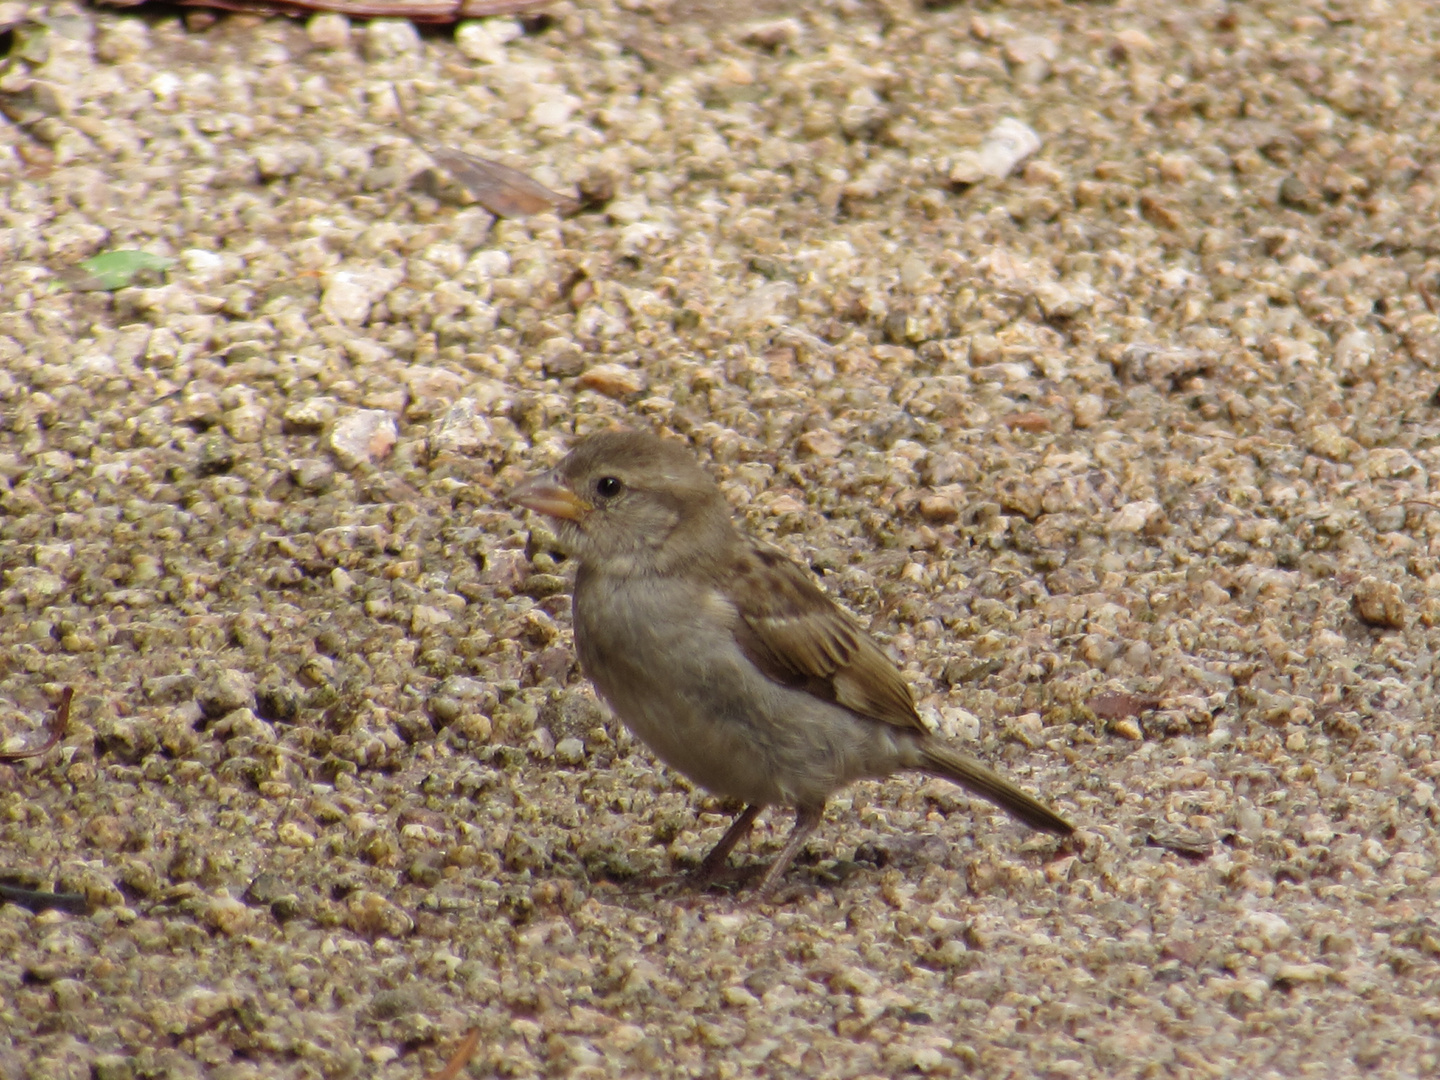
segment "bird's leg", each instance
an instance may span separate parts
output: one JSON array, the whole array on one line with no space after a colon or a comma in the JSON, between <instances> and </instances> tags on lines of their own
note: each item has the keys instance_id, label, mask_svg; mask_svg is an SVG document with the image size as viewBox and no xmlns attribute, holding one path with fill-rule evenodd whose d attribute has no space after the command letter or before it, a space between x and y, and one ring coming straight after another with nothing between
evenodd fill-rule
<instances>
[{"instance_id":1,"label":"bird's leg","mask_svg":"<svg viewBox=\"0 0 1440 1080\"><path fill-rule=\"evenodd\" d=\"M696 887L703 888L710 884L721 871L734 847L749 834L762 807L758 805L747 805L732 823L720 840L705 857L700 866L694 873L693 880Z\"/></svg>"},{"instance_id":2,"label":"bird's leg","mask_svg":"<svg viewBox=\"0 0 1440 1080\"><path fill-rule=\"evenodd\" d=\"M823 817L824 805L817 807L797 807L795 825L781 852L776 858L763 877L753 899L754 904L766 901L778 885L781 879L806 841L818 827Z\"/></svg>"}]
</instances>

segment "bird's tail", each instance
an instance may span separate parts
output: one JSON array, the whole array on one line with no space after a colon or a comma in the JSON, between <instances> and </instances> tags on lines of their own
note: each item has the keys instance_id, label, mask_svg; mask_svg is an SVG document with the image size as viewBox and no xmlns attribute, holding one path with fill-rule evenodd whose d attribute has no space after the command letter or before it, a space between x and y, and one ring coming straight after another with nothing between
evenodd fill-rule
<instances>
[{"instance_id":1,"label":"bird's tail","mask_svg":"<svg viewBox=\"0 0 1440 1080\"><path fill-rule=\"evenodd\" d=\"M978 761L945 746L928 742L920 747L920 762L915 766L925 772L954 782L999 806L1033 828L1063 836L1073 833L1074 827L1048 807Z\"/></svg>"}]
</instances>

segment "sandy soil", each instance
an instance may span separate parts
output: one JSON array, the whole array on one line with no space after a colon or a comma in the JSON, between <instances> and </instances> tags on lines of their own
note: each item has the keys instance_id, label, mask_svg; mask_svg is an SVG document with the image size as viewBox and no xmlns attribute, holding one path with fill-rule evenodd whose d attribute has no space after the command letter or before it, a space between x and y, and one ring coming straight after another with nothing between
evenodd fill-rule
<instances>
[{"instance_id":1,"label":"sandy soil","mask_svg":"<svg viewBox=\"0 0 1440 1080\"><path fill-rule=\"evenodd\" d=\"M421 1077L478 1027L471 1076L1396 1077L1434 1075L1440 1056L1440 938L1433 668L1440 643L1440 228L1440 8L1423 2L1014 4L617 5L604 0L444 31L0 2L11 48L0 87L0 728L10 749L37 741L64 685L76 688L71 731L47 756L0 767L0 873L22 887L82 894L88 913L0 909L0 1075L33 1078ZM774 908L746 908L743 890L694 894L678 880L723 830L730 808L653 764L585 687L571 653L565 561L542 526L503 504L506 486L558 458L575 434L619 422L672 432L714 467L745 523L806 562L894 651L935 723L1078 822L1074 841L1038 837L943 782L901 778L838 797ZM517 166L590 202L583 213L497 222L403 132L395 94L428 138ZM79 261L126 248L176 260L123 288L97 291ZM776 810L734 862L763 865L790 826Z\"/></svg>"}]
</instances>

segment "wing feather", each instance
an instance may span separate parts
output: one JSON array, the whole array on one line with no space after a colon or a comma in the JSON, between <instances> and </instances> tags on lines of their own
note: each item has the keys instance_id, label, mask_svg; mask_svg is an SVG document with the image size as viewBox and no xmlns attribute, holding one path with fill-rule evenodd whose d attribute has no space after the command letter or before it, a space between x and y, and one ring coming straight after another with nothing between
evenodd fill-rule
<instances>
[{"instance_id":1,"label":"wing feather","mask_svg":"<svg viewBox=\"0 0 1440 1080\"><path fill-rule=\"evenodd\" d=\"M803 569L774 548L752 542L740 548L721 588L740 616L735 627L736 640L749 659L775 681L800 688L873 719L899 727L925 730L916 712L910 689L878 644L813 582Z\"/></svg>"}]
</instances>

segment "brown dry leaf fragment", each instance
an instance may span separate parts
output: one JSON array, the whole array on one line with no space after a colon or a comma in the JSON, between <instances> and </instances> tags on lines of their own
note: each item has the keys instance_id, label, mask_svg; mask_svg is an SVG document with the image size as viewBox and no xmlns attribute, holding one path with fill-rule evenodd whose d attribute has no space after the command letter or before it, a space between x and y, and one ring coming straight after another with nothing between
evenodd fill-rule
<instances>
[{"instance_id":1,"label":"brown dry leaf fragment","mask_svg":"<svg viewBox=\"0 0 1440 1080\"><path fill-rule=\"evenodd\" d=\"M448 23L463 19L521 13L546 6L554 0L178 0L182 7L204 7L263 15L285 15L300 17L316 12L335 12L358 18L390 17L407 19L417 23ZM138 7L146 0L103 0L112 7Z\"/></svg>"},{"instance_id":2,"label":"brown dry leaf fragment","mask_svg":"<svg viewBox=\"0 0 1440 1080\"><path fill-rule=\"evenodd\" d=\"M514 218L538 214L553 209L562 214L572 214L582 207L580 200L552 191L524 172L492 160L472 155L438 143L424 135L411 121L397 86L395 96L403 128L441 167L445 169L476 198L484 208L499 217Z\"/></svg>"},{"instance_id":3,"label":"brown dry leaf fragment","mask_svg":"<svg viewBox=\"0 0 1440 1080\"><path fill-rule=\"evenodd\" d=\"M1161 700L1157 697L1137 695L1115 691L1107 691L1093 697L1085 704L1100 719L1112 721L1137 716L1144 712L1157 708Z\"/></svg>"},{"instance_id":4,"label":"brown dry leaf fragment","mask_svg":"<svg viewBox=\"0 0 1440 1080\"><path fill-rule=\"evenodd\" d=\"M495 161L478 157L422 140L423 148L488 210L499 217L511 218L528 216L554 209L563 214L574 212L580 205L576 199L550 190L525 173Z\"/></svg>"},{"instance_id":5,"label":"brown dry leaf fragment","mask_svg":"<svg viewBox=\"0 0 1440 1080\"><path fill-rule=\"evenodd\" d=\"M1206 859L1212 854L1213 844L1196 836L1169 833L1161 834L1152 832L1146 835L1145 842L1148 846L1157 846L1190 860L1199 861Z\"/></svg>"},{"instance_id":6,"label":"brown dry leaf fragment","mask_svg":"<svg viewBox=\"0 0 1440 1080\"><path fill-rule=\"evenodd\" d=\"M1139 204L1142 215L1152 224L1171 231L1179 230L1183 224L1183 217L1171 200L1145 192L1140 198Z\"/></svg>"},{"instance_id":7,"label":"brown dry leaf fragment","mask_svg":"<svg viewBox=\"0 0 1440 1080\"><path fill-rule=\"evenodd\" d=\"M466 1035L444 1067L427 1077L426 1080L454 1080L466 1067L478 1046L480 1038L479 1028L472 1028Z\"/></svg>"},{"instance_id":8,"label":"brown dry leaf fragment","mask_svg":"<svg viewBox=\"0 0 1440 1080\"><path fill-rule=\"evenodd\" d=\"M458 9L457 18L476 18L507 14L513 14L546 6L554 0L461 0Z\"/></svg>"},{"instance_id":9,"label":"brown dry leaf fragment","mask_svg":"<svg viewBox=\"0 0 1440 1080\"><path fill-rule=\"evenodd\" d=\"M73 687L65 687L62 691L60 702L48 726L46 741L40 746L25 750L0 752L0 762L11 762L41 756L55 746L66 735L70 707L73 696Z\"/></svg>"}]
</instances>

